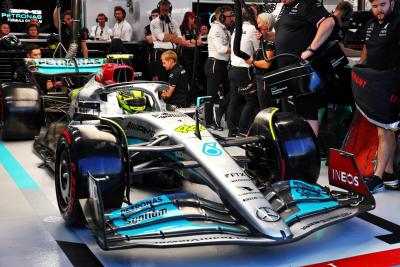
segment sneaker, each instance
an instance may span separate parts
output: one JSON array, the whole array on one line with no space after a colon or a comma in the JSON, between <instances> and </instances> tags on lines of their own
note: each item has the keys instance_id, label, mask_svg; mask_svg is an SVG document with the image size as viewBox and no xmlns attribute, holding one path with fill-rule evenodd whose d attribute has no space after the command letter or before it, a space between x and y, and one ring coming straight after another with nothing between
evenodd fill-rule
<instances>
[{"instance_id":1,"label":"sneaker","mask_svg":"<svg viewBox=\"0 0 400 267\"><path fill-rule=\"evenodd\" d=\"M385 188L392 189L398 189L399 187L399 181L397 177L392 173L387 173L385 171L382 178Z\"/></svg>"},{"instance_id":2,"label":"sneaker","mask_svg":"<svg viewBox=\"0 0 400 267\"><path fill-rule=\"evenodd\" d=\"M372 194L383 191L384 190L384 186L383 181L379 176L373 175L372 176L364 178L367 186L369 190Z\"/></svg>"}]
</instances>

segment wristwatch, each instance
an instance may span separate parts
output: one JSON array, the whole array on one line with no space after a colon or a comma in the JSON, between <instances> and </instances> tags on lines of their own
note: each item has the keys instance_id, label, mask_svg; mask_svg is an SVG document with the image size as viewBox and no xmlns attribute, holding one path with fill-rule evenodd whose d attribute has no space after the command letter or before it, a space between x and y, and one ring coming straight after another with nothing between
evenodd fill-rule
<instances>
[{"instance_id":1,"label":"wristwatch","mask_svg":"<svg viewBox=\"0 0 400 267\"><path fill-rule=\"evenodd\" d=\"M311 46L308 46L306 50L311 52L314 53L317 51L313 49L312 50Z\"/></svg>"}]
</instances>

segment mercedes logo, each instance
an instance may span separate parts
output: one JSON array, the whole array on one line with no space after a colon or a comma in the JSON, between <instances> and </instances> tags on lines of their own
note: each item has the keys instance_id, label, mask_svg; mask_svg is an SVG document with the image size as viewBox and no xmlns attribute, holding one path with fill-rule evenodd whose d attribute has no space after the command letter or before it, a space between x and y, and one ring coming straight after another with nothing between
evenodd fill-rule
<instances>
[{"instance_id":1,"label":"mercedes logo","mask_svg":"<svg viewBox=\"0 0 400 267\"><path fill-rule=\"evenodd\" d=\"M280 219L280 215L275 211L272 209L268 207L262 207L257 209L256 214L259 219L264 221L267 222L274 222L279 220Z\"/></svg>"}]
</instances>

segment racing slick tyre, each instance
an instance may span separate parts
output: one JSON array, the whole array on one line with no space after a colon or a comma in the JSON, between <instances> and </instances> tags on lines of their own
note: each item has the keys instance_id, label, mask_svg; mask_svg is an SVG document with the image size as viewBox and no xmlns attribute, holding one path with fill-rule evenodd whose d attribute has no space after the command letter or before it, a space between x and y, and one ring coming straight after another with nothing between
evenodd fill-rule
<instances>
[{"instance_id":1,"label":"racing slick tyre","mask_svg":"<svg viewBox=\"0 0 400 267\"><path fill-rule=\"evenodd\" d=\"M42 115L39 92L36 87L25 83L14 82L12 83L2 83L0 86L0 139L5 140L27 140L32 139L39 133L42 121Z\"/></svg>"},{"instance_id":2,"label":"racing slick tyre","mask_svg":"<svg viewBox=\"0 0 400 267\"><path fill-rule=\"evenodd\" d=\"M100 185L104 210L121 207L124 197L124 193L128 170L127 161L120 142L116 135L110 127L98 125L82 125L70 128L62 133L58 141L56 153L55 172L55 184L57 200L60 212L68 225L82 225L85 221L81 207L79 203L79 199L88 198L89 194L88 189L89 172L93 177L100 178L107 178Z\"/></svg>"},{"instance_id":3,"label":"racing slick tyre","mask_svg":"<svg viewBox=\"0 0 400 267\"><path fill-rule=\"evenodd\" d=\"M247 156L251 159L247 168L259 178L271 184L281 180L290 180L294 179L301 180L311 183L315 183L318 178L321 164L319 151L316 138L309 124L302 118L294 113L280 112L273 108L268 108L259 112L249 130L249 136L260 135L266 137L264 142L251 145L246 149Z\"/></svg>"}]
</instances>

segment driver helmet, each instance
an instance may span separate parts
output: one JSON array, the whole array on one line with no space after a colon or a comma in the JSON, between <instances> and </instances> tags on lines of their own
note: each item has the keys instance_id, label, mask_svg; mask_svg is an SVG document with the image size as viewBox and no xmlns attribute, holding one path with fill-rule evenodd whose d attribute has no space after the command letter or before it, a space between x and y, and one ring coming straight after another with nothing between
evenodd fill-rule
<instances>
[{"instance_id":1,"label":"driver helmet","mask_svg":"<svg viewBox=\"0 0 400 267\"><path fill-rule=\"evenodd\" d=\"M124 90L120 90L122 91L118 91L117 96L119 106L124 110L131 114L132 113L141 112L145 110L146 106L147 99L146 98L143 91L135 90L128 91Z\"/></svg>"}]
</instances>

